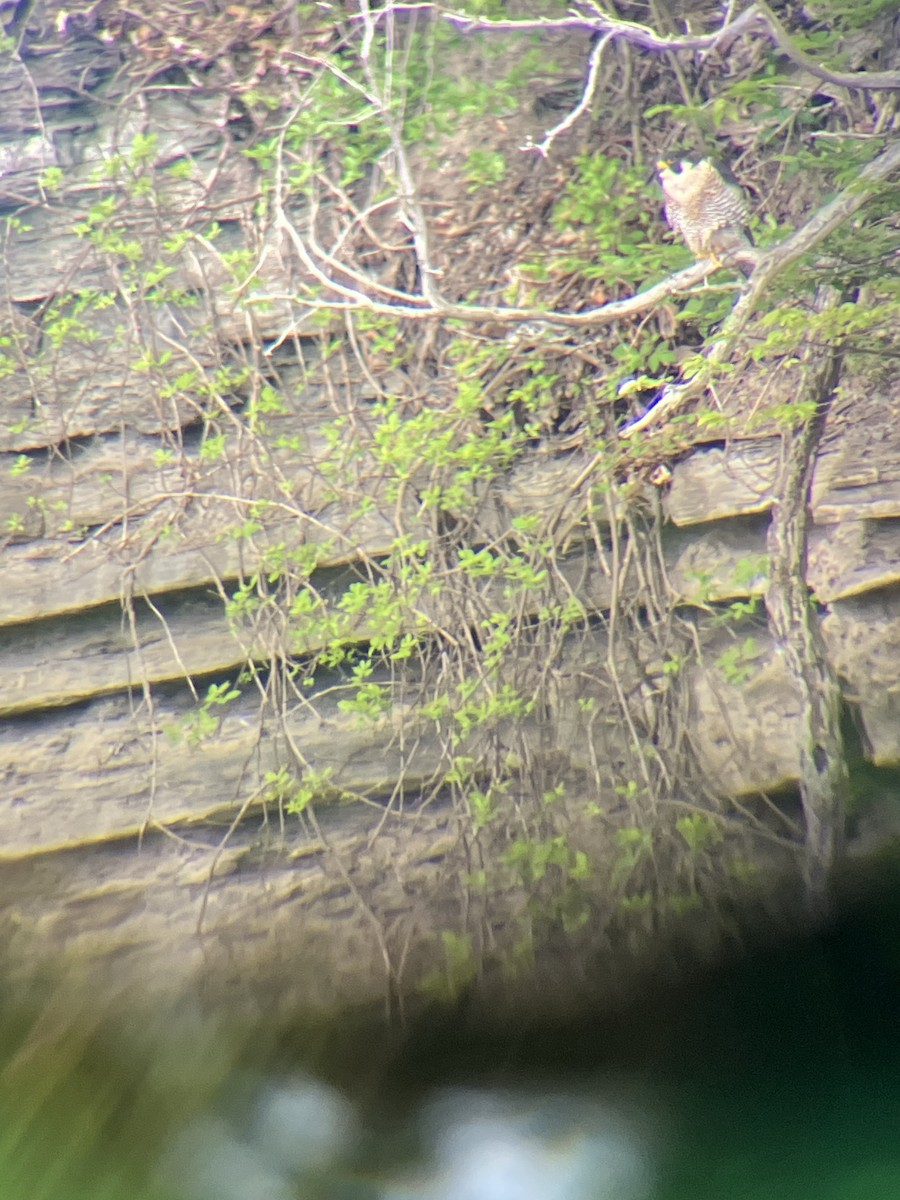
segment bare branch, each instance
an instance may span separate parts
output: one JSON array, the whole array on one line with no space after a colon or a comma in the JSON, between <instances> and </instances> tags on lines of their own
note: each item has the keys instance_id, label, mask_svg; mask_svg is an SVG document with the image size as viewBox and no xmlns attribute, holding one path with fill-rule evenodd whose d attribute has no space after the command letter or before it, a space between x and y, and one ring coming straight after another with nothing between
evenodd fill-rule
<instances>
[{"instance_id":1,"label":"bare branch","mask_svg":"<svg viewBox=\"0 0 900 1200\"><path fill-rule=\"evenodd\" d=\"M435 283L439 273L432 263L427 222L420 201L403 140L401 126L391 109L389 99L381 93L371 64L370 53L374 39L375 21L367 0L359 0L365 33L360 58L370 91L374 97L389 137L400 187L400 197L408 213L408 221L413 240L424 300L436 308L444 308L447 304ZM393 6L388 3L379 15L391 17Z\"/></svg>"},{"instance_id":2,"label":"bare branch","mask_svg":"<svg viewBox=\"0 0 900 1200\"><path fill-rule=\"evenodd\" d=\"M818 63L809 55L795 46L786 30L764 0L758 0L754 7L759 10L760 17L768 29L771 39L790 60L817 77L839 86L867 90L900 90L900 71L886 71L841 72L831 70Z\"/></svg>"},{"instance_id":3,"label":"bare branch","mask_svg":"<svg viewBox=\"0 0 900 1200\"><path fill-rule=\"evenodd\" d=\"M407 211L421 282L421 295L385 287L336 259L317 243L312 233L305 242L280 208L276 222L292 242L304 266L318 282L342 298L338 301L310 300L309 310L368 311L388 316L417 319L451 318L468 322L488 321L506 324L537 322L571 328L594 328L648 310L667 297L701 281L709 268L700 263L634 295L579 314L449 303L439 291L429 249L428 230L399 127L373 71L370 58L377 24L392 22L396 12L431 12L463 30L521 31L575 29L603 34L592 50L583 95L572 111L533 148L545 157L556 137L574 124L590 104L597 84L602 53L611 40L621 37L644 48L659 51L725 49L742 34L764 30L787 56L819 77L844 86L900 87L900 73L837 73L820 66L792 44L787 32L761 0L732 20L730 6L720 29L708 35L661 36L646 26L613 18L591 1L595 15L572 15L562 19L498 20L471 17L427 3L406 4L390 2L374 10L367 0L359 0L360 12L351 19L364 25L360 57L368 85L362 88L329 61L299 56L337 74L376 108L388 131L400 186L400 199ZM798 257L816 245L865 203L872 185L895 169L894 156L888 151L862 172L859 180L828 205L824 206L802 229L761 257L748 291L738 300L719 337L706 356L707 368L723 360L746 325L769 281ZM623 432L627 437L658 421L667 412L704 389L710 372L703 368L687 382L666 389L657 404ZM297 330L293 325L278 337L275 347ZM339 282L337 274L356 285Z\"/></svg>"},{"instance_id":4,"label":"bare branch","mask_svg":"<svg viewBox=\"0 0 900 1200\"><path fill-rule=\"evenodd\" d=\"M666 388L657 403L637 420L620 431L621 437L630 437L658 421L667 413L705 390L710 375L709 367L725 361L763 296L769 293L771 282L789 265L820 243L866 204L876 186L900 168L900 141L890 147L865 167L854 182L816 212L806 224L785 240L761 255L747 291L740 298L724 323L721 332L705 357L705 365L686 382Z\"/></svg>"},{"instance_id":5,"label":"bare branch","mask_svg":"<svg viewBox=\"0 0 900 1200\"><path fill-rule=\"evenodd\" d=\"M431 9L435 14L465 33L480 31L507 32L515 33L570 30L589 33L609 34L615 38L619 37L650 50L707 49L713 46L726 27L710 35L661 36L649 27L609 16L596 7L597 16L573 15L562 18L495 19L470 16L464 13L443 10L439 4L391 4L391 11ZM738 36L754 24L758 16L754 6L726 28L734 36ZM380 17L383 10L371 14L374 18Z\"/></svg>"},{"instance_id":6,"label":"bare branch","mask_svg":"<svg viewBox=\"0 0 900 1200\"><path fill-rule=\"evenodd\" d=\"M594 328L647 311L674 294L684 291L703 281L709 273L709 263L696 263L631 296L579 313L568 313L528 308L452 304L437 306L428 303L422 296L393 292L404 299L401 303L392 304L377 300L361 291L341 284L322 270L310 253L309 249L280 208L275 224L287 233L303 264L320 283L343 297L343 301L311 300L305 304L310 311L365 311L381 315L411 319L451 319L474 323L487 322L513 325L528 322L534 322L571 328ZM267 294L262 297L251 297L245 303L296 300L296 295ZM298 331L299 325L293 324L279 335L276 346Z\"/></svg>"},{"instance_id":7,"label":"bare branch","mask_svg":"<svg viewBox=\"0 0 900 1200\"><path fill-rule=\"evenodd\" d=\"M546 132L544 139L535 146L525 145L523 149L533 149L543 157L546 157L556 137L571 127L589 107L593 98L599 76L599 67L603 51L613 37L613 33L608 33L596 43L590 57L587 77L581 98L576 105L561 122Z\"/></svg>"},{"instance_id":8,"label":"bare branch","mask_svg":"<svg viewBox=\"0 0 900 1200\"><path fill-rule=\"evenodd\" d=\"M416 319L450 318L471 323L489 322L510 325L538 323L572 329L595 328L645 312L669 297L700 282L709 273L709 263L699 263L635 294L581 313L452 303L444 298L435 284L436 271L431 264L426 220L420 204L400 128L384 92L370 61L378 22L392 22L395 12L427 10L467 29L579 28L604 31L592 52L584 91L578 104L534 149L545 155L557 135L572 125L589 106L598 79L602 51L618 35L644 46L665 51L721 45L754 28L765 26L782 40L788 36L763 3L754 4L732 21L728 11L723 26L715 33L698 37L660 37L648 28L610 17L593 4L596 16L575 16L556 21L493 21L442 11L438 5L389 3L376 10L366 0L359 0L363 33L361 59L367 82L361 87L328 61L299 56L335 73L372 103L388 130L400 186L400 200L408 214L421 281L421 294L388 287L338 259L316 241L314 219L309 233L303 238L279 206L275 224L288 236L308 273L334 297L269 296L264 299L292 300L310 311L366 311L395 318ZM893 147L864 169L854 184L819 210L800 230L760 257L748 289L739 299L699 371L686 382L666 388L656 405L621 433L626 438L656 422L676 406L703 391L709 381L711 367L727 358L772 279L843 223L866 202L873 187L900 165L900 147ZM270 351L299 330L294 322L278 338Z\"/></svg>"},{"instance_id":9,"label":"bare branch","mask_svg":"<svg viewBox=\"0 0 900 1200\"><path fill-rule=\"evenodd\" d=\"M712 34L662 36L647 26L618 19L606 13L596 4L590 4L596 15L572 15L564 18L514 19L493 19L469 16L464 13L443 10L439 4L391 4L390 11L413 11L430 10L465 33L476 31L515 32L556 31L572 30L604 34L619 38L652 51L707 51L715 49L725 52L737 37L750 33L763 33L790 60L818 78L843 87L867 90L900 90L900 71L840 72L823 66L793 43L787 31L763 0L758 0L734 19L730 20L730 9L722 26ZM372 20L377 20L387 9L371 13Z\"/></svg>"},{"instance_id":10,"label":"bare branch","mask_svg":"<svg viewBox=\"0 0 900 1200\"><path fill-rule=\"evenodd\" d=\"M759 284L755 273L753 278L751 292L757 296L773 274L780 271L823 240L866 204L876 186L900 168L900 142L892 145L860 171L858 178L832 200L817 211L808 222L792 235L761 257Z\"/></svg>"}]
</instances>

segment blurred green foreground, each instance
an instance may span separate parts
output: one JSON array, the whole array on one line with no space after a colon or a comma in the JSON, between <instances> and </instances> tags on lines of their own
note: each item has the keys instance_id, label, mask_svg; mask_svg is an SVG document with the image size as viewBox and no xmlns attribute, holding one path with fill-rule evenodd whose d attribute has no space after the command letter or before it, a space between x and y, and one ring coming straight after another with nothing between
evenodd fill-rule
<instances>
[{"instance_id":1,"label":"blurred green foreground","mask_svg":"<svg viewBox=\"0 0 900 1200\"><path fill-rule=\"evenodd\" d=\"M888 1200L900 1194L900 888L887 887L867 903L849 906L830 927L814 935L786 938L668 988L657 983L619 1012L583 1013L570 1021L500 1020L471 1000L452 1013L423 1014L404 1029L388 1029L377 1014L291 1015L270 1027L222 1016L211 1003L188 998L172 1009L150 1011L134 997L104 1006L58 979L3 1007L0 1109L0 1200L288 1200L292 1197L397 1200Z\"/></svg>"}]
</instances>

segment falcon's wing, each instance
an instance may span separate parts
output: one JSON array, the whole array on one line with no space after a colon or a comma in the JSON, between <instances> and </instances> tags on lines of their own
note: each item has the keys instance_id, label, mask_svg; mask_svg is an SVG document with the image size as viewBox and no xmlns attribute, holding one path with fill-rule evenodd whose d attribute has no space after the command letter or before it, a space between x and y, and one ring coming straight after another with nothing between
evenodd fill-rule
<instances>
[{"instance_id":1,"label":"falcon's wing","mask_svg":"<svg viewBox=\"0 0 900 1200\"><path fill-rule=\"evenodd\" d=\"M684 236L684 232L678 214L678 206L674 204L671 200L667 200L664 206L664 213L667 223L671 229Z\"/></svg>"}]
</instances>

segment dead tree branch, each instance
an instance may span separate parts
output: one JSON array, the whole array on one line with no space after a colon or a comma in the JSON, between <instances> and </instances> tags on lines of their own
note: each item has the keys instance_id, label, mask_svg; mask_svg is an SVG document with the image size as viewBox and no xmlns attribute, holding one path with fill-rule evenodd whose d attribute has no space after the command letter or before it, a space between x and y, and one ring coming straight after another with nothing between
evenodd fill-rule
<instances>
[{"instance_id":1,"label":"dead tree branch","mask_svg":"<svg viewBox=\"0 0 900 1200\"><path fill-rule=\"evenodd\" d=\"M311 248L288 218L282 207L278 209L274 223L291 241L301 262L319 283L334 292L340 299L332 301L320 297L305 304L309 312L328 310L334 312L363 311L386 316L420 320L437 318L458 320L473 323L489 322L512 325L529 322L579 329L594 328L650 310L671 296L701 283L709 273L709 265L703 262L696 263L633 295L580 313L567 313L530 308L455 304L448 302L438 305L429 302L421 295L390 290L390 295L398 297L398 303L389 303L361 290L341 283L321 267ZM268 294L249 298L246 303L268 303L275 300L298 302L295 296ZM275 346L300 330L302 318L280 334ZM373 279L371 291L382 291Z\"/></svg>"},{"instance_id":2,"label":"dead tree branch","mask_svg":"<svg viewBox=\"0 0 900 1200\"><path fill-rule=\"evenodd\" d=\"M406 213L406 220L412 235L423 299L435 308L443 309L446 303L437 286L438 273L432 263L427 222L422 208L403 140L401 126L392 110L389 96L382 94L371 63L371 49L374 42L375 20L367 0L359 0L365 33L360 58L369 91L389 136L399 188L399 196ZM391 18L391 5L380 11Z\"/></svg>"},{"instance_id":3,"label":"dead tree branch","mask_svg":"<svg viewBox=\"0 0 900 1200\"><path fill-rule=\"evenodd\" d=\"M658 422L663 416L704 390L715 365L726 360L760 302L770 292L772 281L801 256L814 248L865 205L878 185L900 168L900 142L891 146L864 168L854 182L821 208L794 234L761 255L747 291L741 296L706 355L703 366L685 382L666 388L655 405L639 419L621 431L621 436L629 437Z\"/></svg>"},{"instance_id":4,"label":"dead tree branch","mask_svg":"<svg viewBox=\"0 0 900 1200\"><path fill-rule=\"evenodd\" d=\"M370 14L376 22L386 12L413 11L430 11L463 32L487 31L502 32L578 31L620 38L649 51L727 51L735 39L746 34L764 34L790 60L816 77L839 86L864 90L900 90L900 72L892 71L841 72L824 66L794 44L786 29L763 0L758 0L732 20L728 16L720 28L710 34L660 35L650 27L611 16L594 3L584 4L590 11L583 15L575 14L563 18L499 19L482 18L443 9L438 3L392 4Z\"/></svg>"},{"instance_id":5,"label":"dead tree branch","mask_svg":"<svg viewBox=\"0 0 900 1200\"><path fill-rule=\"evenodd\" d=\"M558 136L573 126L580 116L589 108L595 92L599 76L600 63L604 49L615 35L611 32L601 37L594 46L589 62L587 76L581 97L573 109L555 126L546 132L542 141L533 146L527 144L521 148L525 150L533 149L543 157L547 156L553 143Z\"/></svg>"}]
</instances>

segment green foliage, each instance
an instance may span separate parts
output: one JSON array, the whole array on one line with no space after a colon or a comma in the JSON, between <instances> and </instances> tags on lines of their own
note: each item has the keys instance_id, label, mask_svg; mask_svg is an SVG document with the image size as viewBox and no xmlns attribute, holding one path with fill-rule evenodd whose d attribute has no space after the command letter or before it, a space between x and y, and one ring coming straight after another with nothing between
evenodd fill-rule
<instances>
[{"instance_id":1,"label":"green foliage","mask_svg":"<svg viewBox=\"0 0 900 1200\"><path fill-rule=\"evenodd\" d=\"M65 177L62 169L56 166L52 166L44 169L40 178L40 185L46 193L51 194L59 191L63 185Z\"/></svg>"},{"instance_id":2,"label":"green foliage","mask_svg":"<svg viewBox=\"0 0 900 1200\"><path fill-rule=\"evenodd\" d=\"M413 23L404 32L405 44L402 55L382 42L367 61L368 70L345 54L324 57L323 69L314 73L286 128L259 140L243 152L262 168L265 190L271 189L278 163L289 160L281 182L290 192L311 196L321 171L317 164L327 157L337 168L337 182L346 189L368 175L374 162L387 167L393 127L405 142L429 146L454 131L457 121L514 112L518 105L517 91L543 61L539 50L525 51L508 70L435 71L434 62L471 57L471 41L445 21ZM504 169L501 155L475 149L470 157L470 185L474 188L502 180ZM482 42L478 54L487 61L497 61L503 48ZM278 101L254 90L250 97L254 102L276 106Z\"/></svg>"},{"instance_id":3,"label":"green foliage","mask_svg":"<svg viewBox=\"0 0 900 1200\"><path fill-rule=\"evenodd\" d=\"M694 856L708 852L724 840L720 826L708 815L704 813L697 813L690 816L678 818L676 822L676 828Z\"/></svg>"},{"instance_id":4,"label":"green foliage","mask_svg":"<svg viewBox=\"0 0 900 1200\"><path fill-rule=\"evenodd\" d=\"M393 501L415 476L434 481L420 486L420 500L426 509L467 511L480 505L484 486L502 473L521 452L527 440L527 434L517 427L514 413L510 409L487 421L476 422L467 414L472 401L464 389L459 403L447 409L424 409L416 416L406 416L399 404L389 399L374 406L374 454L386 472L388 498Z\"/></svg>"},{"instance_id":5,"label":"green foliage","mask_svg":"<svg viewBox=\"0 0 900 1200\"><path fill-rule=\"evenodd\" d=\"M734 601L727 605L724 610L715 614L711 621L711 625L726 625L735 623L747 617L754 617L759 611L761 602L759 596L753 596L745 601Z\"/></svg>"},{"instance_id":6,"label":"green foliage","mask_svg":"<svg viewBox=\"0 0 900 1200\"><path fill-rule=\"evenodd\" d=\"M313 802L327 800L334 795L334 789L330 782L334 771L331 767L320 769L307 768L301 781L297 783L288 775L278 771L277 780L280 791L278 798L283 801L285 811L293 815L301 815Z\"/></svg>"},{"instance_id":7,"label":"green foliage","mask_svg":"<svg viewBox=\"0 0 900 1200\"><path fill-rule=\"evenodd\" d=\"M570 936L583 928L590 918L590 905L581 885L591 876L591 868L586 851L572 847L564 835L545 838L517 838L501 856L500 862L511 869L517 881L528 894L527 908L533 928L558 926ZM544 887L552 879L555 886L551 890Z\"/></svg>"},{"instance_id":8,"label":"green foliage","mask_svg":"<svg viewBox=\"0 0 900 1200\"><path fill-rule=\"evenodd\" d=\"M467 934L458 934L449 930L441 933L441 939L445 962L443 968L436 968L424 976L420 984L420 989L424 995L441 1002L451 1003L457 1000L464 991L473 981L477 974L471 936Z\"/></svg>"},{"instance_id":9,"label":"green foliage","mask_svg":"<svg viewBox=\"0 0 900 1200\"><path fill-rule=\"evenodd\" d=\"M756 668L755 664L759 654L759 647L756 639L750 636L724 650L716 659L716 664L724 677L728 682L736 686L741 686L753 677Z\"/></svg>"},{"instance_id":10,"label":"green foliage","mask_svg":"<svg viewBox=\"0 0 900 1200\"><path fill-rule=\"evenodd\" d=\"M11 478L18 478L26 474L31 470L33 463L31 458L28 455L22 454L16 457L16 461L9 467L8 472Z\"/></svg>"},{"instance_id":11,"label":"green foliage","mask_svg":"<svg viewBox=\"0 0 900 1200\"><path fill-rule=\"evenodd\" d=\"M371 658L361 658L353 666L351 672L352 685L356 688L353 697L349 699L343 699L338 702L339 709L346 714L354 714L364 722L376 720L391 708L390 690L368 678L375 668Z\"/></svg>"},{"instance_id":12,"label":"green foliage","mask_svg":"<svg viewBox=\"0 0 900 1200\"><path fill-rule=\"evenodd\" d=\"M168 726L165 731L170 740L176 743L185 740L191 745L196 746L217 733L221 722L222 714L217 711L240 697L241 693L228 682L218 684L210 684L202 701L191 713L181 719L175 724Z\"/></svg>"},{"instance_id":13,"label":"green foliage","mask_svg":"<svg viewBox=\"0 0 900 1200\"><path fill-rule=\"evenodd\" d=\"M517 839L502 856L502 861L513 868L526 888L532 888L543 880L550 869L555 867L572 879L585 879L589 873L588 861L583 851L571 849L564 837L559 836L543 841Z\"/></svg>"},{"instance_id":14,"label":"green foliage","mask_svg":"<svg viewBox=\"0 0 900 1200\"><path fill-rule=\"evenodd\" d=\"M466 176L468 183L468 189L471 193L483 187L493 187L502 182L506 173L506 162L504 157L499 151L480 149L476 148L471 151L468 157L466 167Z\"/></svg>"},{"instance_id":15,"label":"green foliage","mask_svg":"<svg viewBox=\"0 0 900 1200\"><path fill-rule=\"evenodd\" d=\"M817 0L814 7L816 17L833 23L834 28L839 31L857 29L862 29L874 23L881 15L890 16L897 12L897 0L853 0L852 4L845 3L841 0Z\"/></svg>"},{"instance_id":16,"label":"green foliage","mask_svg":"<svg viewBox=\"0 0 900 1200\"><path fill-rule=\"evenodd\" d=\"M614 863L611 878L611 886L615 889L620 888L627 883L638 867L651 852L652 846L652 836L648 830L635 826L630 826L617 830L615 840L619 853ZM637 787L634 781L630 781L625 790L632 797L637 795Z\"/></svg>"},{"instance_id":17,"label":"green foliage","mask_svg":"<svg viewBox=\"0 0 900 1200\"><path fill-rule=\"evenodd\" d=\"M601 280L608 291L620 284L630 288L643 285L685 263L685 251L660 244L656 237L660 229L659 213L661 205L658 187L648 187L645 173L629 166L622 160L596 153L575 159L575 173L555 207L552 217L554 225L561 230L577 229L585 234L584 253L564 257L560 265L564 269L574 270L586 278Z\"/></svg>"}]
</instances>

